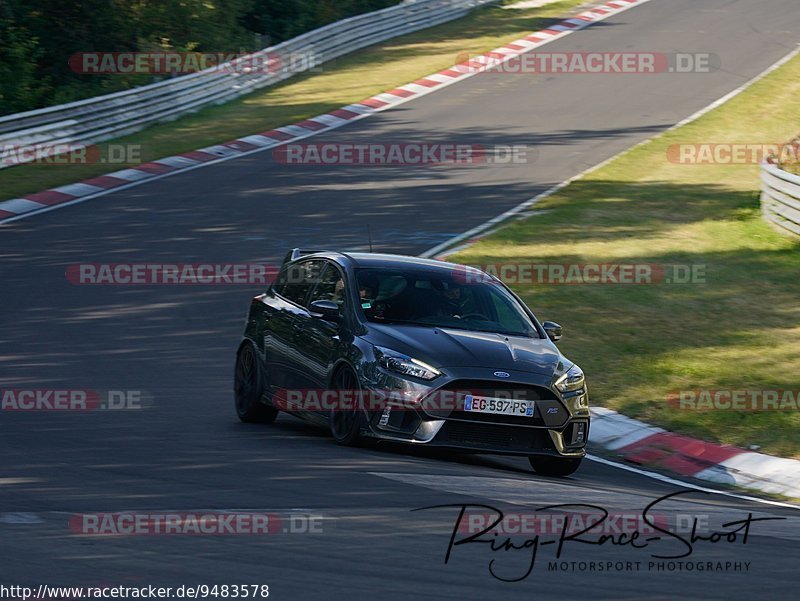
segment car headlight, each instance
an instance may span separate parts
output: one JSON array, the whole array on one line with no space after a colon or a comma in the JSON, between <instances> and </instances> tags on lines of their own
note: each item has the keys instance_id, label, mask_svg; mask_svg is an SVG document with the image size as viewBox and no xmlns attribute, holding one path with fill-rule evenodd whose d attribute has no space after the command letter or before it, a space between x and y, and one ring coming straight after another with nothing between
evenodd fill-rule
<instances>
[{"instance_id":1,"label":"car headlight","mask_svg":"<svg viewBox=\"0 0 800 601\"><path fill-rule=\"evenodd\" d=\"M411 376L425 380L431 380L441 375L441 372L435 368L423 362L392 350L380 347L375 347L375 351L376 357L380 366L385 369L403 375Z\"/></svg>"},{"instance_id":2,"label":"car headlight","mask_svg":"<svg viewBox=\"0 0 800 601\"><path fill-rule=\"evenodd\" d=\"M585 377L583 371L576 365L574 365L557 379L555 383L556 388L562 392L571 392L576 391L584 387L585 383Z\"/></svg>"}]
</instances>

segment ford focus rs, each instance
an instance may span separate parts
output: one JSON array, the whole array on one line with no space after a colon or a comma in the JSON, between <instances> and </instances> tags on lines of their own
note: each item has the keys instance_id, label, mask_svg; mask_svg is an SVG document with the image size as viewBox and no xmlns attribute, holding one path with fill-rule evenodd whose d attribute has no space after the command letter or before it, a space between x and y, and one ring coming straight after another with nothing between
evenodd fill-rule
<instances>
[{"instance_id":1,"label":"ford focus rs","mask_svg":"<svg viewBox=\"0 0 800 601\"><path fill-rule=\"evenodd\" d=\"M583 371L560 353L555 343L561 336L561 327L552 321L539 322L531 310L497 278L475 269L451 263L394 255L293 250L287 256L273 284L251 302L235 364L234 393L237 415L244 422L272 422L281 410L329 428L337 443L352 445L365 438L458 449L473 453L526 455L536 473L555 476L573 474L584 456L589 429L588 394Z\"/></svg>"}]
</instances>

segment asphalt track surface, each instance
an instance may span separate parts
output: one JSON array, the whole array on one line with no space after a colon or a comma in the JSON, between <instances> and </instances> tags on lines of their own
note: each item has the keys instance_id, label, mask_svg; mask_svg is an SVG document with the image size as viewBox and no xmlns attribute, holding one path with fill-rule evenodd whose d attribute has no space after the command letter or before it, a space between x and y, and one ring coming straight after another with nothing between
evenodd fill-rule
<instances>
[{"instance_id":1,"label":"asphalt track surface","mask_svg":"<svg viewBox=\"0 0 800 601\"><path fill-rule=\"evenodd\" d=\"M504 583L488 574L489 561L505 578L523 574L530 556L520 552L491 552L483 543L456 547L447 566L443 563L456 509L410 511L435 504L483 503L511 511L528 511L553 503L596 503L613 512L640 512L650 501L681 488L590 461L573 477L559 480L533 476L522 459L473 457L372 446L363 449L339 448L323 432L285 415L270 427L238 424L232 408L232 363L248 298L259 290L244 286L74 286L65 280L66 265L83 262L228 262L275 261L292 246L365 248L368 223L376 249L417 254L502 212L684 118L747 81L794 48L800 37L800 12L796 0L655 0L544 47L541 51L616 51L709 52L720 56L722 69L710 74L612 75L482 75L309 141L364 142L447 142L535 146L536 160L527 164L419 168L286 166L276 163L268 151L157 181L0 228L0 276L3 312L0 333L0 385L4 388L80 388L148 391L154 404L140 411L74 414L0 412L0 584L125 585L270 584L272 599L529 599L562 598L631 599L790 597L796 593L800 522L794 510L695 492L662 508L674 513L708 516L712 528L754 515L787 519L754 523L747 543L697 543L691 561L750 562L747 571L649 571L650 554L679 555L686 547L673 539L656 542L648 550L570 543L561 560L642 561L639 572L547 571L555 549L543 546L532 574L520 583ZM67 528L68 515L85 512L237 509L305 513L324 515L323 533L264 536L201 536L81 537Z\"/></svg>"}]
</instances>

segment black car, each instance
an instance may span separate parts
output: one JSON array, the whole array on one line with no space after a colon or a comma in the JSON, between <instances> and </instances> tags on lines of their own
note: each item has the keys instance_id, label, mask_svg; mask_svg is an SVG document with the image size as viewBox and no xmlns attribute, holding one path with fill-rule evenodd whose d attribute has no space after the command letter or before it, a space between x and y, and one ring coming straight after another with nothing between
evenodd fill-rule
<instances>
[{"instance_id":1,"label":"black car","mask_svg":"<svg viewBox=\"0 0 800 601\"><path fill-rule=\"evenodd\" d=\"M398 255L295 250L290 252L270 289L252 300L235 366L235 405L240 420L247 422L273 422L280 410L328 426L337 443L354 445L361 437L459 449L473 453L525 455L536 472L547 475L567 475L575 472L584 456L590 421L587 390L582 370L562 355L554 343L561 337L561 327L552 322L539 322L529 308L498 279L477 270L450 263Z\"/></svg>"}]
</instances>

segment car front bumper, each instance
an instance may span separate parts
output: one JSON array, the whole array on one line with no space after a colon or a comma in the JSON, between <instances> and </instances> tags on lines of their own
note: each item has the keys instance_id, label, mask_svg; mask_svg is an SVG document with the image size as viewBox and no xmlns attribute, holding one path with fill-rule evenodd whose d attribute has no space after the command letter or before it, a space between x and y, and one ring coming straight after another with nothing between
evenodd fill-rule
<instances>
[{"instance_id":1,"label":"car front bumper","mask_svg":"<svg viewBox=\"0 0 800 601\"><path fill-rule=\"evenodd\" d=\"M507 379L498 379L491 369L463 369L448 370L446 377L438 378L434 386L413 385L416 402L388 402L384 408L370 414L365 433L374 438L406 443L455 449L475 453L518 455L542 455L577 458L584 457L590 422L586 389L564 396L550 386L552 377L524 372L505 371L510 375ZM535 416L523 417L465 412L463 405L463 392L535 401ZM408 381L385 373L380 379L380 386L408 387Z\"/></svg>"}]
</instances>

